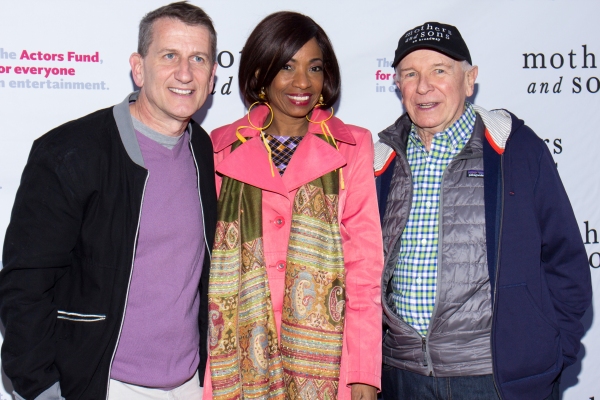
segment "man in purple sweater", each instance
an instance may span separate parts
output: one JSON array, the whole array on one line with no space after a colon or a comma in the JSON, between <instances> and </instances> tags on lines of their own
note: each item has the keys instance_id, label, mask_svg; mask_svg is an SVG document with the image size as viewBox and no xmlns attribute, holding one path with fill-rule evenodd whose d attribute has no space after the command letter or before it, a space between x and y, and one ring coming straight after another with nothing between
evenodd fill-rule
<instances>
[{"instance_id":1,"label":"man in purple sweater","mask_svg":"<svg viewBox=\"0 0 600 400\"><path fill-rule=\"evenodd\" d=\"M138 51L130 57L133 80L142 89L127 96L121 104L64 124L35 141L18 190L3 250L4 269L0 272L0 316L6 328L1 364L13 383L16 399L200 399L207 356L208 301L207 292L211 245L214 239L216 199L211 141L205 131L190 118L203 105L213 85L216 63L216 35L211 20L201 8L179 1L148 13L140 23Z\"/></svg>"}]
</instances>

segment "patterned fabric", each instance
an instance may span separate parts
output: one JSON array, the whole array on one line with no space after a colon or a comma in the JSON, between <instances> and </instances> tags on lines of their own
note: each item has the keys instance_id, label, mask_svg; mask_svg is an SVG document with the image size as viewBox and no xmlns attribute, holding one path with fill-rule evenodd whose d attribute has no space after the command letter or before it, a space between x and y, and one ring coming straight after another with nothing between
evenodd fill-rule
<instances>
[{"instance_id":1,"label":"patterned fabric","mask_svg":"<svg viewBox=\"0 0 600 400\"><path fill-rule=\"evenodd\" d=\"M213 394L214 399L333 399L337 398L344 320L344 264L338 214L339 171L333 171L299 188L294 201L285 280L287 289L284 297L281 330L281 343L279 343L271 301L263 250L262 233L262 194L260 189L227 177L223 179L219 201L218 221L210 275L209 292L209 345Z\"/></svg>"},{"instance_id":2,"label":"patterned fabric","mask_svg":"<svg viewBox=\"0 0 600 400\"><path fill-rule=\"evenodd\" d=\"M407 159L410 166L413 179L413 194L412 205L407 223L402 235L398 262L392 279L393 297L398 315L407 323L415 328L424 338L427 334L428 328L435 302L437 279L439 211L440 207L440 191L444 171L455 156L462 150L469 139L474 127L476 116L471 104L466 102L466 109L462 116L451 126L444 131L434 135L429 153L424 147L413 124L407 145Z\"/></svg>"},{"instance_id":3,"label":"patterned fabric","mask_svg":"<svg viewBox=\"0 0 600 400\"><path fill-rule=\"evenodd\" d=\"M266 139L272 152L272 159L276 167L278 168L280 175L283 175L290 161L292 156L303 137L304 136L281 136L265 134Z\"/></svg>"}]
</instances>

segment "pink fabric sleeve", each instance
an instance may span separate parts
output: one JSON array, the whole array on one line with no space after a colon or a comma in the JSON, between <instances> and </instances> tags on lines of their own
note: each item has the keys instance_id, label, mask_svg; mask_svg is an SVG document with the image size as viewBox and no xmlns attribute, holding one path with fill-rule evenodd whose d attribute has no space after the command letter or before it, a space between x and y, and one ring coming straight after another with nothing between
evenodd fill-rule
<instances>
[{"instance_id":1,"label":"pink fabric sleeve","mask_svg":"<svg viewBox=\"0 0 600 400\"><path fill-rule=\"evenodd\" d=\"M212 385L211 381L210 362L210 357L209 355L207 362L207 364L205 372L203 388L203 395L202 399L205 400L212 400Z\"/></svg>"},{"instance_id":2,"label":"pink fabric sleeve","mask_svg":"<svg viewBox=\"0 0 600 400\"><path fill-rule=\"evenodd\" d=\"M344 334L347 347L346 373L346 384L361 383L381 388L382 336L381 278L383 267L383 248L373 168L374 149L370 132L355 128L353 132L357 140L355 154L343 170L346 188L346 193L341 220L341 227L346 273L346 314Z\"/></svg>"}]
</instances>

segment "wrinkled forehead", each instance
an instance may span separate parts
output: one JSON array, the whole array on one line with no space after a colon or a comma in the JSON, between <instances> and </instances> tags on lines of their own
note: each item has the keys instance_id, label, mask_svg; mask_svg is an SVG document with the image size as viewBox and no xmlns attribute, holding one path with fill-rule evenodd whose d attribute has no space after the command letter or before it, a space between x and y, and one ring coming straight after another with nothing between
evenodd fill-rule
<instances>
[{"instance_id":1,"label":"wrinkled forehead","mask_svg":"<svg viewBox=\"0 0 600 400\"><path fill-rule=\"evenodd\" d=\"M462 61L458 61L439 51L431 49L424 48L415 50L409 53L401 60L397 66L397 70L400 71L408 69L417 69L437 66L442 65L453 68L459 65Z\"/></svg>"}]
</instances>

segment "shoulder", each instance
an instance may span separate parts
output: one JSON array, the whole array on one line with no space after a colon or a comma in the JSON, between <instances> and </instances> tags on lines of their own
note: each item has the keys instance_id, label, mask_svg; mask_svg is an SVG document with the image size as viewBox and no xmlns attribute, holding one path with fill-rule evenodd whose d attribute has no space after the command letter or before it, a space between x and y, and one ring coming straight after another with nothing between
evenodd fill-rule
<instances>
[{"instance_id":1,"label":"shoulder","mask_svg":"<svg viewBox=\"0 0 600 400\"><path fill-rule=\"evenodd\" d=\"M372 137L372 136L371 132L367 129L356 125L351 124L347 124L342 121L338 119L341 123L347 127L347 128L357 140L357 142L364 138L365 137Z\"/></svg>"},{"instance_id":2,"label":"shoulder","mask_svg":"<svg viewBox=\"0 0 600 400\"><path fill-rule=\"evenodd\" d=\"M223 140L227 132L229 132L234 124L230 124L224 125L215 129L210 132L210 137L214 144L215 143Z\"/></svg>"},{"instance_id":3,"label":"shoulder","mask_svg":"<svg viewBox=\"0 0 600 400\"><path fill-rule=\"evenodd\" d=\"M361 146L364 143L372 143L373 139L372 134L368 129L354 125L346 124L346 126L350 132L356 142L357 146Z\"/></svg>"},{"instance_id":4,"label":"shoulder","mask_svg":"<svg viewBox=\"0 0 600 400\"><path fill-rule=\"evenodd\" d=\"M510 116L512 126L511 131L506 144L506 152L510 157L511 160L518 161L523 161L524 163L517 162L512 164L526 166L531 169L534 174L543 158L552 159L547 145L544 140L537 135L525 122L510 111L503 110Z\"/></svg>"},{"instance_id":5,"label":"shoulder","mask_svg":"<svg viewBox=\"0 0 600 400\"><path fill-rule=\"evenodd\" d=\"M201 157L195 161L199 163L204 163L205 167L210 167L208 168L213 169L213 146L209 135L204 128L194 121L192 119L191 124L191 142L194 154Z\"/></svg>"},{"instance_id":6,"label":"shoulder","mask_svg":"<svg viewBox=\"0 0 600 400\"><path fill-rule=\"evenodd\" d=\"M511 112L505 109L497 109L489 111L479 106L473 105L475 111L482 119L486 128L486 139L495 150L499 153L503 153L506 148L509 141L514 144L510 146L512 151L515 151L515 147L519 147L519 150L533 150L544 144L543 140L538 137L531 128L526 125L524 121ZM528 149L529 145L534 147Z\"/></svg>"},{"instance_id":7,"label":"shoulder","mask_svg":"<svg viewBox=\"0 0 600 400\"><path fill-rule=\"evenodd\" d=\"M383 175L391 164L394 159L396 155L394 149L381 141L377 141L374 145L374 172L376 177Z\"/></svg>"},{"instance_id":8,"label":"shoulder","mask_svg":"<svg viewBox=\"0 0 600 400\"><path fill-rule=\"evenodd\" d=\"M249 126L248 120L244 117L234 122L223 126L222 126L211 131L210 136L212 143L214 152L218 153L227 148L231 146L237 139L236 132L239 127L241 132L242 133L246 133L246 129L249 129L248 124Z\"/></svg>"},{"instance_id":9,"label":"shoulder","mask_svg":"<svg viewBox=\"0 0 600 400\"><path fill-rule=\"evenodd\" d=\"M86 150L93 151L103 147L115 137L118 137L118 131L111 107L96 111L83 117L67 122L51 130L34 141L34 148L42 148L51 153L58 154L80 150Z\"/></svg>"},{"instance_id":10,"label":"shoulder","mask_svg":"<svg viewBox=\"0 0 600 400\"><path fill-rule=\"evenodd\" d=\"M334 138L342 145L346 144L352 147L360 148L366 144L364 143L372 143L372 136L370 131L362 127L351 124L347 124L337 117L333 116L330 120L326 120L325 123L330 130Z\"/></svg>"},{"instance_id":11,"label":"shoulder","mask_svg":"<svg viewBox=\"0 0 600 400\"><path fill-rule=\"evenodd\" d=\"M193 120L191 122L192 141L199 143L203 145L208 145L212 150L212 144L209 135L203 127Z\"/></svg>"},{"instance_id":12,"label":"shoulder","mask_svg":"<svg viewBox=\"0 0 600 400\"><path fill-rule=\"evenodd\" d=\"M112 112L112 107L93 112L85 116L67 122L51 130L40 138L41 139L50 140L62 136L76 135L83 131L90 134L105 130L107 125L113 125L116 129L116 124Z\"/></svg>"},{"instance_id":13,"label":"shoulder","mask_svg":"<svg viewBox=\"0 0 600 400\"><path fill-rule=\"evenodd\" d=\"M541 147L546 148L546 145L543 139L538 136L525 122L512 113L509 112L513 123L513 128L509 140L517 142L523 147L539 148Z\"/></svg>"},{"instance_id":14,"label":"shoulder","mask_svg":"<svg viewBox=\"0 0 600 400\"><path fill-rule=\"evenodd\" d=\"M117 166L121 155L125 154L111 108L97 111L81 118L66 123L53 129L33 142L22 180L29 179L34 175L51 176L65 185L76 199L83 201L94 191L101 186L101 182L106 178L107 168ZM47 181L48 189L56 182Z\"/></svg>"}]
</instances>

